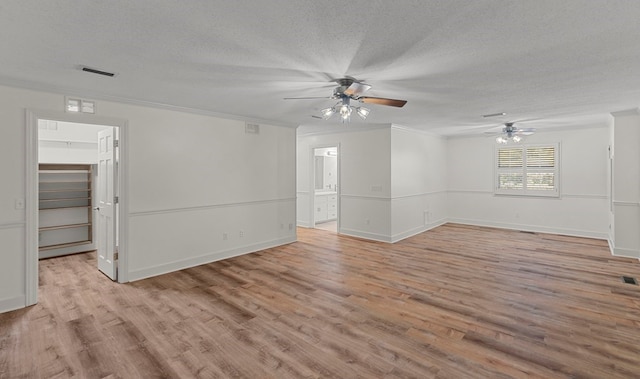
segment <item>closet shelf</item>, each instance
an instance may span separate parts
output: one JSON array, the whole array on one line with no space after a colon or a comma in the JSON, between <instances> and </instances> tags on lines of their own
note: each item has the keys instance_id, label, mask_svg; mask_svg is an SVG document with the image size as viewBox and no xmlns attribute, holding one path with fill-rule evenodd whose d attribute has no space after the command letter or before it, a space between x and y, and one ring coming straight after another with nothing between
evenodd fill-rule
<instances>
[{"instance_id":1,"label":"closet shelf","mask_svg":"<svg viewBox=\"0 0 640 379\"><path fill-rule=\"evenodd\" d=\"M84 227L91 226L91 223L81 223L77 224L57 225L54 226L42 227L39 228L39 231L46 231L53 230L70 229Z\"/></svg>"},{"instance_id":2,"label":"closet shelf","mask_svg":"<svg viewBox=\"0 0 640 379\"><path fill-rule=\"evenodd\" d=\"M90 200L90 197L73 197L71 198L66 198L46 199L41 199L38 201L42 203L51 202L72 201L83 200Z\"/></svg>"},{"instance_id":3,"label":"closet shelf","mask_svg":"<svg viewBox=\"0 0 640 379\"><path fill-rule=\"evenodd\" d=\"M78 189L70 188L62 188L60 189L43 189L39 190L39 193L50 193L69 192L88 192L91 190L87 188L76 188Z\"/></svg>"},{"instance_id":4,"label":"closet shelf","mask_svg":"<svg viewBox=\"0 0 640 379\"><path fill-rule=\"evenodd\" d=\"M48 142L65 143L65 144L69 143L84 144L88 144L97 145L99 141L85 140L77 140L57 139L50 139L42 138L38 141L44 142Z\"/></svg>"},{"instance_id":5,"label":"closet shelf","mask_svg":"<svg viewBox=\"0 0 640 379\"><path fill-rule=\"evenodd\" d=\"M90 181L86 180L70 180L64 181L58 180L56 181L40 181L39 183L42 188L43 185L48 186L64 185L69 184L85 185L90 183Z\"/></svg>"},{"instance_id":6,"label":"closet shelf","mask_svg":"<svg viewBox=\"0 0 640 379\"><path fill-rule=\"evenodd\" d=\"M82 169L84 170L48 170L44 169L46 170L39 170L40 175L41 174L86 174L90 173L90 170Z\"/></svg>"},{"instance_id":7,"label":"closet shelf","mask_svg":"<svg viewBox=\"0 0 640 379\"><path fill-rule=\"evenodd\" d=\"M84 241L79 241L64 243L52 245L45 246L39 248L40 251L44 251L49 250L63 248L76 246L93 243L92 242L91 240L88 240Z\"/></svg>"},{"instance_id":8,"label":"closet shelf","mask_svg":"<svg viewBox=\"0 0 640 379\"><path fill-rule=\"evenodd\" d=\"M81 208L89 208L92 206L88 205L85 205L81 206L66 206L54 207L44 208L40 208L39 211L52 210L66 209Z\"/></svg>"}]
</instances>

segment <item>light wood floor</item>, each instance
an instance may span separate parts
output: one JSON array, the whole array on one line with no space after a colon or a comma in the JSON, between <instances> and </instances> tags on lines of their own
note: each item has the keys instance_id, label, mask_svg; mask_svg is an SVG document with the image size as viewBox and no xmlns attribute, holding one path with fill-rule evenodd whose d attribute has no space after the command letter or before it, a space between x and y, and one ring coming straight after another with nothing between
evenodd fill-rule
<instances>
[{"instance_id":1,"label":"light wood floor","mask_svg":"<svg viewBox=\"0 0 640 379\"><path fill-rule=\"evenodd\" d=\"M315 224L315 228L318 229L329 231L336 233L337 231L337 221L331 221L327 222L319 223Z\"/></svg>"},{"instance_id":2,"label":"light wood floor","mask_svg":"<svg viewBox=\"0 0 640 379\"><path fill-rule=\"evenodd\" d=\"M113 283L97 272L93 253L40 261L40 303L33 307L0 315L0 378L14 378L382 378L640 378L640 287L621 282L620 275L640 276L640 263L636 260L611 257L605 241L447 224L393 245L343 237L321 230L299 229L297 243L124 285Z\"/></svg>"}]
</instances>

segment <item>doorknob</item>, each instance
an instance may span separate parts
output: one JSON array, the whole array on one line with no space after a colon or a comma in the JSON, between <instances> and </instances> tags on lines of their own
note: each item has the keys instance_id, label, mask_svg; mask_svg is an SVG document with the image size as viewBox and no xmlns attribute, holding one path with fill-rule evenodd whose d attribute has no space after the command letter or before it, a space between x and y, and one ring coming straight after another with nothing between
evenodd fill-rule
<instances>
[{"instance_id":1,"label":"doorknob","mask_svg":"<svg viewBox=\"0 0 640 379\"><path fill-rule=\"evenodd\" d=\"M96 207L92 209L99 211L100 209L100 207Z\"/></svg>"}]
</instances>

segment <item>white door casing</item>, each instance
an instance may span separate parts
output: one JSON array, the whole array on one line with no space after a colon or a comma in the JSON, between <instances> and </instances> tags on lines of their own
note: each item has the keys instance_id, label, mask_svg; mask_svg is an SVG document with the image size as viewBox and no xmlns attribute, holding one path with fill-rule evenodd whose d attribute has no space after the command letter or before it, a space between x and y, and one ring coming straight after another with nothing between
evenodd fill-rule
<instances>
[{"instance_id":1,"label":"white door casing","mask_svg":"<svg viewBox=\"0 0 640 379\"><path fill-rule=\"evenodd\" d=\"M336 191L337 195L336 204L336 213L337 229L336 231L339 235L341 228L341 219L340 215L341 199L340 192L341 194L341 185L340 180L341 164L340 160L341 154L341 146L340 142L335 144L328 144L314 145L310 146L309 155L309 199L308 204L309 208L309 226L314 229L317 221L316 212L318 208L315 203L316 168L315 161L315 153L317 149L335 148L337 152L336 159L336 171L333 173L336 181Z\"/></svg>"},{"instance_id":2,"label":"white door casing","mask_svg":"<svg viewBox=\"0 0 640 379\"><path fill-rule=\"evenodd\" d=\"M65 112L48 110L26 109L26 142L26 188L25 245L26 251L24 277L25 289L24 306L35 305L38 301L38 205L38 120L40 119L98 125L109 125L117 127L118 132L119 146L117 150L117 172L114 172L119 198L116 215L117 221L117 246L119 257L117 264L118 283L128 283L128 261L127 256L129 236L128 229L128 183L127 178L128 162L128 121L124 119L84 114L70 114ZM98 233L94 230L94 236Z\"/></svg>"},{"instance_id":3,"label":"white door casing","mask_svg":"<svg viewBox=\"0 0 640 379\"><path fill-rule=\"evenodd\" d=\"M97 245L98 269L113 280L117 280L116 239L115 197L116 193L115 189L117 185L116 181L117 175L114 171L117 169L116 158L115 137L114 128L110 127L98 133L99 158L98 163L97 188L97 222L96 233Z\"/></svg>"}]
</instances>

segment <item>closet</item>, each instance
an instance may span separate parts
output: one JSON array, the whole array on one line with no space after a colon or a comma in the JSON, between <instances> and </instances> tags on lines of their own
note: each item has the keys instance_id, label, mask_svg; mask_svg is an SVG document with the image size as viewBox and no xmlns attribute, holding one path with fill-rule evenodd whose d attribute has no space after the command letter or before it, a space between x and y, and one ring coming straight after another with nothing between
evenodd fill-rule
<instances>
[{"instance_id":1,"label":"closet","mask_svg":"<svg viewBox=\"0 0 640 379\"><path fill-rule=\"evenodd\" d=\"M93 173L92 166L88 164L39 164L39 244L40 258L85 250L93 250L93 230L92 193Z\"/></svg>"},{"instance_id":2,"label":"closet","mask_svg":"<svg viewBox=\"0 0 640 379\"><path fill-rule=\"evenodd\" d=\"M95 213L93 209L97 203L94 196L97 186L98 132L107 126L92 125L40 119L38 123L38 242L40 259L96 250L97 229L94 225L95 221Z\"/></svg>"}]
</instances>

